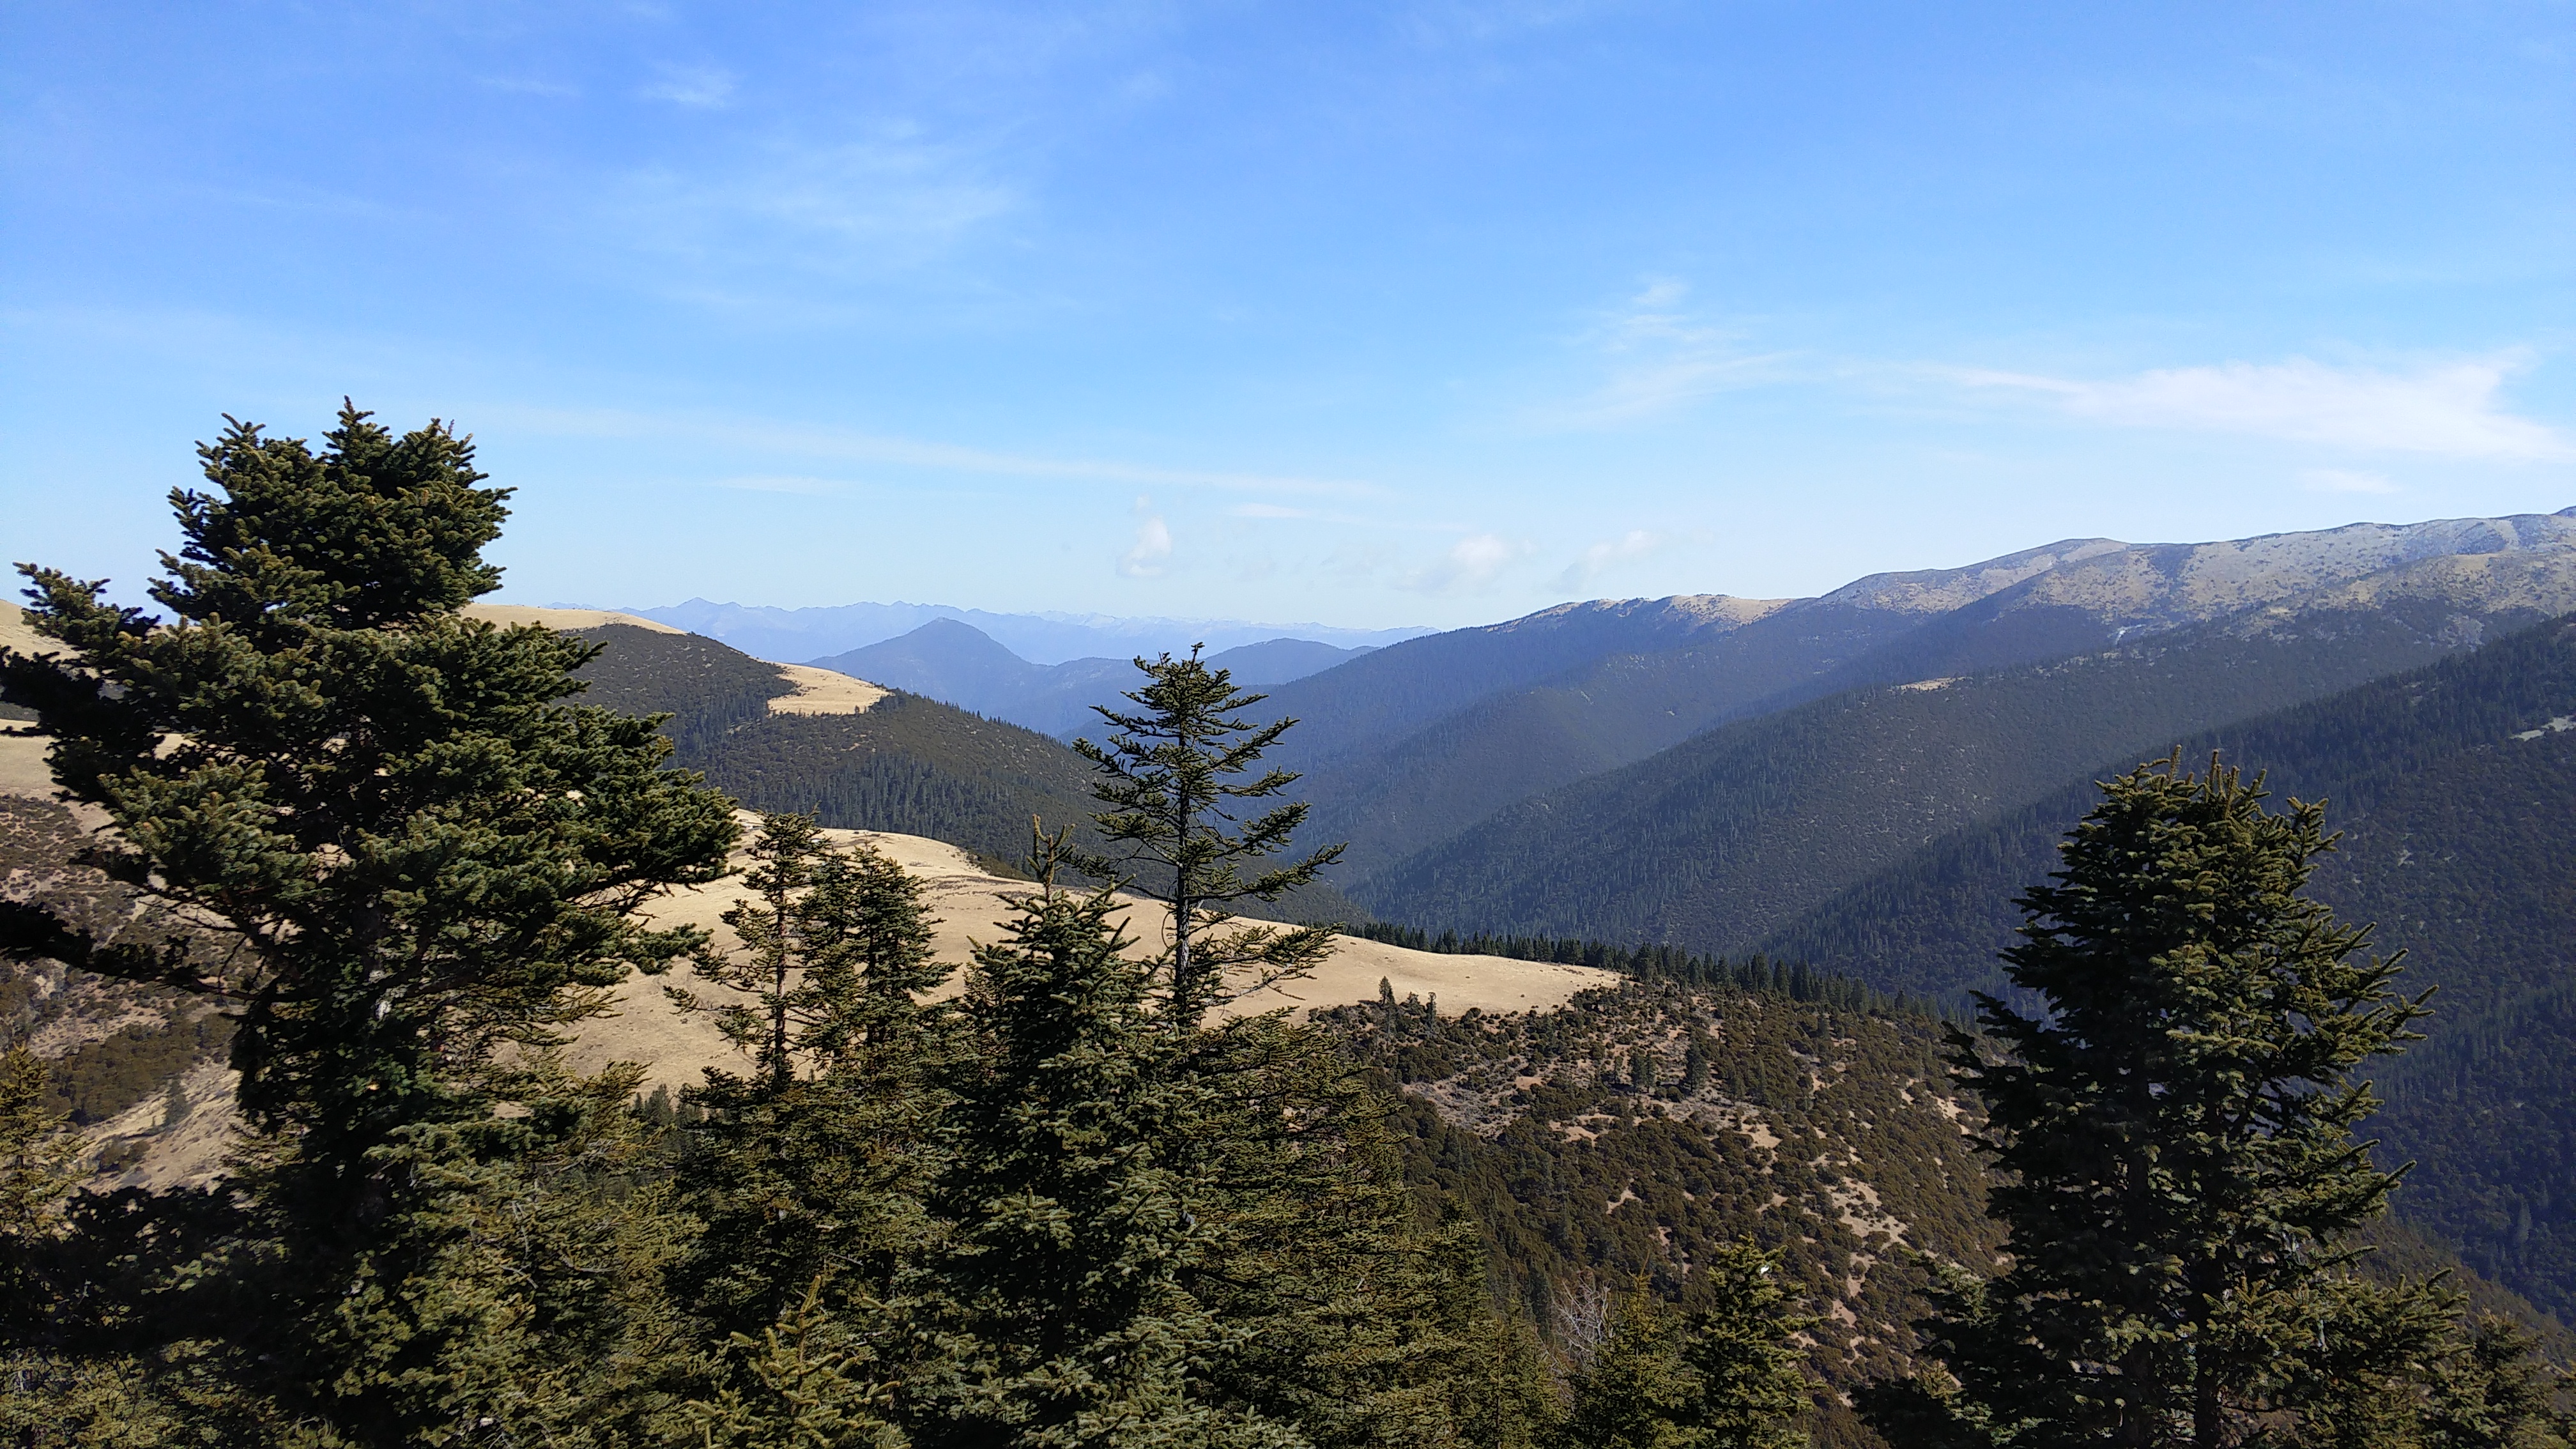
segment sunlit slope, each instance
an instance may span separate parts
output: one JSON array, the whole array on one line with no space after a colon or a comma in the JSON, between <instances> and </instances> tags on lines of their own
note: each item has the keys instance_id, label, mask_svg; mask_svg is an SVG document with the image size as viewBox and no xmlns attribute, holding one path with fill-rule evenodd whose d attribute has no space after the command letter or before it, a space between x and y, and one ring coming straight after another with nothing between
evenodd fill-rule
<instances>
[{"instance_id":1,"label":"sunlit slope","mask_svg":"<svg viewBox=\"0 0 2576 1449\"><path fill-rule=\"evenodd\" d=\"M1603 970L1487 956L1436 954L1340 936L1331 955L1310 977L1244 998L1231 1009L1241 1012L1288 1009L1301 1016L1307 1009L1379 1000L1382 981L1400 997L1419 996L1450 1015L1473 1008L1489 1013L1553 1008L1584 990L1613 984L1621 978ZM828 831L839 844L863 842L889 855L925 884L930 911L939 920L934 945L938 960L962 971L976 944L1000 942L1014 902L1035 888L1030 881L992 874L958 847L919 837L873 832ZM685 1018L668 1006L659 981L638 977L620 988L617 1017L584 1025L574 1059L587 1067L618 1059L645 1063L654 1082L693 1083L706 1066L740 1066L735 1054L705 1020ZM710 930L728 950L737 945L719 917L744 894L738 879L668 894L649 909L657 924L694 924ZM1164 945L1164 918L1154 903L1131 901L1117 917L1140 955ZM959 989L963 976L955 975L934 994L945 997ZM685 968L669 981L687 985Z\"/></svg>"}]
</instances>

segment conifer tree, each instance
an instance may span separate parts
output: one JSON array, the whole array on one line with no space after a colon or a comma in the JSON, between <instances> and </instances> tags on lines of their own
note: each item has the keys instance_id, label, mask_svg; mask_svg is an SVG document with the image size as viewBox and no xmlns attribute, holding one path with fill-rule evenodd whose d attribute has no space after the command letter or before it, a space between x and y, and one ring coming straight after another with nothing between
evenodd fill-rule
<instances>
[{"instance_id":1,"label":"conifer tree","mask_svg":"<svg viewBox=\"0 0 2576 1449\"><path fill-rule=\"evenodd\" d=\"M1706 1305L1684 1318L1655 1299L1643 1281L1621 1300L1612 1333L1574 1380L1573 1404L1559 1437L1566 1449L1791 1449L1808 1441L1793 1425L1807 1407L1809 1388L1793 1338L1816 1321L1795 1312L1775 1278L1778 1256L1740 1241L1723 1246L1699 1267L1713 1284Z\"/></svg>"},{"instance_id":2,"label":"conifer tree","mask_svg":"<svg viewBox=\"0 0 2576 1449\"><path fill-rule=\"evenodd\" d=\"M1703 1306L1690 1316L1683 1358L1697 1380L1685 1421L1700 1437L1696 1442L1708 1449L1790 1449L1807 1441L1793 1425L1807 1410L1811 1390L1792 1339L1816 1324L1816 1318L1796 1312L1779 1278L1779 1255L1740 1240L1719 1247L1699 1269L1713 1286Z\"/></svg>"},{"instance_id":3,"label":"conifer tree","mask_svg":"<svg viewBox=\"0 0 2576 1449\"><path fill-rule=\"evenodd\" d=\"M1298 1445L1296 1433L1223 1398L1207 1380L1207 1364L1234 1351L1233 1335L1187 1282L1216 1246L1222 1226L1208 1215L1209 1181L1177 1147L1208 1107L1208 1092L1172 1069L1180 1045L1152 1019L1146 970L1124 954L1132 942L1111 919L1119 907L1105 889L1076 895L1053 884L1064 849L1060 837L1039 848L1039 889L1019 902L1000 942L978 948L961 1009L971 1050L951 1068L945 1171L931 1194L935 1212L955 1226L952 1244L925 1272L926 1320L934 1326L935 1366L915 1376L905 1418L919 1444L967 1446Z\"/></svg>"},{"instance_id":4,"label":"conifer tree","mask_svg":"<svg viewBox=\"0 0 2576 1449\"><path fill-rule=\"evenodd\" d=\"M885 1374L881 1346L893 1335L891 1295L902 1266L923 1251L933 1231L920 1201L936 1159L922 1149L940 1108L928 1081L937 1046L915 995L938 982L921 884L871 845L836 846L804 815L767 815L750 848L749 897L722 914L743 948L730 956L711 943L696 953L699 978L751 997L714 1005L681 988L665 988L682 1009L710 1012L754 1066L747 1077L712 1068L683 1101L702 1110L685 1135L678 1198L704 1226L672 1271L676 1293L715 1361L716 1401L755 1418L764 1402L787 1414L800 1394L831 1392L856 1405L883 1397L867 1374Z\"/></svg>"},{"instance_id":5,"label":"conifer tree","mask_svg":"<svg viewBox=\"0 0 2576 1449\"><path fill-rule=\"evenodd\" d=\"M1558 1440L1563 1449L1695 1449L1700 1440L1684 1421L1697 1390L1696 1377L1683 1361L1683 1331L1675 1315L1641 1281L1620 1297L1609 1335L1572 1379L1572 1403Z\"/></svg>"},{"instance_id":6,"label":"conifer tree","mask_svg":"<svg viewBox=\"0 0 2576 1449\"><path fill-rule=\"evenodd\" d=\"M695 975L733 996L709 1001L682 987L665 986L665 995L683 1012L710 1015L729 1042L754 1060L759 1085L772 1092L783 1090L794 1075L790 1023L815 996L810 989L800 992L800 977L811 961L820 924L807 899L827 848L812 816L773 813L762 816L761 826L746 851L752 863L742 880L756 896L738 901L719 915L740 942L740 952L730 952L713 940L701 942L692 954Z\"/></svg>"},{"instance_id":7,"label":"conifer tree","mask_svg":"<svg viewBox=\"0 0 2576 1449\"><path fill-rule=\"evenodd\" d=\"M2427 1358L2441 1333L2441 1303L2425 1289L2360 1281L2346 1235L2382 1210L2399 1174L2378 1169L2351 1133L2377 1105L2354 1069L2406 1042L2425 1005L2394 990L2397 962L2370 954L2367 929L2343 925L2301 891L2332 840L2314 803L2267 811L2261 786L2220 765L2196 777L2174 757L2105 783L2103 799L2064 842L2062 867L2022 899L2021 942L2003 954L2011 982L2045 1005L2028 1013L1988 996L1979 1002L1991 1049L1954 1033L1955 1064L1991 1114L1980 1141L2001 1173L1989 1209L2009 1230L2010 1267L1988 1282L1955 1281L1925 1337L1952 1380L1876 1389L1864 1406L1879 1429L1898 1443L2094 1443L2219 1449L2306 1424L2320 1433L2336 1408Z\"/></svg>"},{"instance_id":8,"label":"conifer tree","mask_svg":"<svg viewBox=\"0 0 2576 1449\"><path fill-rule=\"evenodd\" d=\"M399 437L347 406L321 450L238 423L199 452L213 491L172 493L185 544L150 591L169 622L103 601L100 584L29 566L30 624L61 650L0 657L7 699L35 708L58 785L111 819L102 854L127 881L236 943L215 975L173 957L174 984L238 1002L240 1102L259 1134L233 1250L174 1278L201 1309L136 1317L144 1332L187 1320L209 1337L188 1355L195 1372L227 1372L335 1442L402 1444L504 1423L544 1318L523 1276L500 1268L476 1205L583 1114L536 1110L525 1068L634 967L660 967L692 946L694 932L648 930L634 912L661 887L715 879L734 831L726 803L670 771L653 723L569 704L593 647L535 626L501 630L458 613L500 580L481 554L505 518L508 490L480 487L471 442L438 422Z\"/></svg>"},{"instance_id":9,"label":"conifer tree","mask_svg":"<svg viewBox=\"0 0 2576 1449\"><path fill-rule=\"evenodd\" d=\"M1184 1148L1208 1175L1207 1218L1217 1229L1203 1263L1187 1280L1238 1344L1212 1371L1230 1395L1324 1446L1527 1446L1551 1415L1534 1342L1501 1320L1489 1290L1483 1234L1455 1201L1443 1202L1438 1223L1425 1225L1388 1118L1392 1106L1319 1030L1264 1013L1201 1029L1190 1075L1212 1090Z\"/></svg>"},{"instance_id":10,"label":"conifer tree","mask_svg":"<svg viewBox=\"0 0 2576 1449\"><path fill-rule=\"evenodd\" d=\"M1255 727L1240 715L1267 697L1237 690L1227 670L1207 668L1197 647L1185 658L1136 659L1148 681L1125 696L1139 708L1131 713L1096 707L1112 731L1105 746L1080 738L1074 744L1097 768L1093 794L1108 808L1094 817L1110 853L1075 858L1075 867L1160 901L1169 909L1162 1014L1178 1030L1189 1031L1226 999L1308 971L1330 950L1331 931L1324 927L1233 926L1235 906L1245 901L1273 902L1313 881L1341 855L1341 845L1323 848L1285 866L1263 864L1286 848L1308 811L1303 801L1272 804L1246 821L1232 812L1242 803L1276 800L1299 776L1277 768L1251 773L1260 756L1296 721L1285 718ZM1229 973L1249 970L1250 981L1230 982Z\"/></svg>"},{"instance_id":11,"label":"conifer tree","mask_svg":"<svg viewBox=\"0 0 2576 1449\"><path fill-rule=\"evenodd\" d=\"M26 1301L19 1279L27 1252L61 1230L62 1203L77 1180L81 1143L69 1129L67 1117L46 1105L48 1078L43 1064L22 1045L0 1055L0 1244L10 1253L9 1312L14 1319L21 1308L39 1306Z\"/></svg>"},{"instance_id":12,"label":"conifer tree","mask_svg":"<svg viewBox=\"0 0 2576 1449\"><path fill-rule=\"evenodd\" d=\"M1243 900L1273 901L1313 881L1341 852L1333 846L1273 868L1307 813L1302 803L1274 804L1243 821L1239 805L1276 799L1297 777L1286 771L1254 772L1258 759L1295 721L1253 726L1242 715L1263 697L1235 690L1226 671L1191 657L1136 661L1147 676L1132 713L1100 711L1117 731L1106 748L1078 742L1097 767L1098 833L1124 854L1073 856L1088 875L1127 883L1165 908L1166 933L1155 1013L1172 1040L1151 1066L1193 1107L1161 1146L1165 1164L1204 1187L1197 1214L1209 1232L1181 1279L1232 1348L1209 1356L1211 1383L1265 1420L1290 1424L1316 1445L1448 1445L1471 1424L1492 1430L1495 1443L1523 1443L1534 1424L1534 1363L1496 1319L1478 1268L1473 1313L1454 1282L1456 1224L1426 1232L1385 1125L1390 1106L1324 1034L1279 1012L1211 1021L1219 1007L1310 968L1332 949L1329 927L1236 926L1230 909ZM1465 1383L1493 1384L1496 1395L1462 1401Z\"/></svg>"}]
</instances>

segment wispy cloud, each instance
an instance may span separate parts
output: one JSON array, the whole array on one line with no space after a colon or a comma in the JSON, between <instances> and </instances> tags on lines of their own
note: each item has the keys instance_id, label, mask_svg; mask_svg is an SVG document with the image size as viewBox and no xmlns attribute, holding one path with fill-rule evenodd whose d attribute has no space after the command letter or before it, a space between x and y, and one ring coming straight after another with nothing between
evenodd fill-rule
<instances>
[{"instance_id":1,"label":"wispy cloud","mask_svg":"<svg viewBox=\"0 0 2576 1449\"><path fill-rule=\"evenodd\" d=\"M660 168L630 174L605 198L602 221L621 246L685 266L667 286L723 294L708 278L733 278L756 289L774 290L779 270L850 279L917 268L949 252L982 226L1015 211L1022 201L1018 189L997 177L981 147L932 139L913 126L889 125L860 136L824 142L775 135L745 150L687 170Z\"/></svg>"},{"instance_id":2,"label":"wispy cloud","mask_svg":"<svg viewBox=\"0 0 2576 1449\"><path fill-rule=\"evenodd\" d=\"M1504 568L1531 552L1529 545L1512 541L1493 533L1474 533L1458 540L1438 559L1400 579L1399 587L1426 593L1465 592L1492 583Z\"/></svg>"},{"instance_id":3,"label":"wispy cloud","mask_svg":"<svg viewBox=\"0 0 2576 1449\"><path fill-rule=\"evenodd\" d=\"M2326 468L2306 469L2298 477L2304 489L2317 492L2385 495L2401 491L2397 485L2382 475L2369 472Z\"/></svg>"},{"instance_id":4,"label":"wispy cloud","mask_svg":"<svg viewBox=\"0 0 2576 1449\"><path fill-rule=\"evenodd\" d=\"M2266 364L2238 362L2150 371L2125 379L2091 381L1992 371L1956 370L1949 376L1976 388L2013 390L2054 400L2067 414L2116 425L2250 434L2361 450L2414 452L2456 457L2522 460L2576 456L2567 437L2553 427L2505 411L2498 393L2507 377L2528 364L2520 353L2403 371L2333 366L2302 357Z\"/></svg>"},{"instance_id":5,"label":"wispy cloud","mask_svg":"<svg viewBox=\"0 0 2576 1449\"><path fill-rule=\"evenodd\" d=\"M1361 481L1146 466L1112 460L1053 458L876 434L828 426L749 418L680 414L647 414L615 409L574 410L537 409L495 402L482 408L479 415L507 420L530 431L560 436L657 437L800 457L883 464L964 473L1262 493L1353 498L1384 496L1386 489Z\"/></svg>"},{"instance_id":6,"label":"wispy cloud","mask_svg":"<svg viewBox=\"0 0 2576 1449\"><path fill-rule=\"evenodd\" d=\"M1542 426L1575 429L1613 427L1652 417L1726 391L1782 379L1786 354L1748 352L1742 348L1743 333L1721 326L1688 308L1689 285L1674 278L1654 278L1580 340L1607 365L1608 375L1596 388L1569 403L1539 410L1536 419Z\"/></svg>"},{"instance_id":7,"label":"wispy cloud","mask_svg":"<svg viewBox=\"0 0 2576 1449\"><path fill-rule=\"evenodd\" d=\"M1667 541L1663 536L1646 530L1630 530L1618 539L1600 541L1589 546L1558 577L1558 587L1569 590L1579 589L1602 572L1616 564L1646 557L1659 550Z\"/></svg>"},{"instance_id":8,"label":"wispy cloud","mask_svg":"<svg viewBox=\"0 0 2576 1449\"><path fill-rule=\"evenodd\" d=\"M637 94L642 98L694 109L722 109L729 105L737 86L737 78L720 67L664 65L658 68L659 74L655 80L640 88Z\"/></svg>"},{"instance_id":9,"label":"wispy cloud","mask_svg":"<svg viewBox=\"0 0 2576 1449\"><path fill-rule=\"evenodd\" d=\"M715 480L714 486L733 490L816 496L835 494L843 491L846 485L836 480L800 475L736 475Z\"/></svg>"}]
</instances>

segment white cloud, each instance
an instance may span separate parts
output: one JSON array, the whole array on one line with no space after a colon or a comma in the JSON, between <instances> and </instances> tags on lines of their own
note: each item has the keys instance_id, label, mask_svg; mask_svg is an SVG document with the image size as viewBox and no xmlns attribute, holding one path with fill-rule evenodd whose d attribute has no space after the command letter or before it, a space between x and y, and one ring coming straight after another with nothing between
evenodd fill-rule
<instances>
[{"instance_id":1,"label":"white cloud","mask_svg":"<svg viewBox=\"0 0 2576 1449\"><path fill-rule=\"evenodd\" d=\"M481 415L501 417L537 434L582 437L662 437L772 454L980 474L1347 498L1374 498L1387 492L1377 485L1356 481L1148 466L1110 460L1048 457L1000 452L956 444L869 433L827 425L714 414L648 414L619 409L545 409L496 400L482 406Z\"/></svg>"},{"instance_id":2,"label":"white cloud","mask_svg":"<svg viewBox=\"0 0 2576 1449\"><path fill-rule=\"evenodd\" d=\"M2270 365L2241 362L2150 371L2125 380L2087 381L1997 372L1960 371L1951 375L1972 386L2021 390L2054 397L2068 414L2114 425L2241 433L2355 449L2503 459L2551 459L2576 455L2576 448L2555 428L2503 411L2498 394L2504 380L2527 363L2518 354L2399 372L2360 367L2335 367L2299 356Z\"/></svg>"},{"instance_id":3,"label":"white cloud","mask_svg":"<svg viewBox=\"0 0 2576 1449\"><path fill-rule=\"evenodd\" d=\"M1689 285L1673 278L1656 278L1584 336L1585 343L1609 363L1609 376L1593 391L1571 403L1540 411L1541 425L1568 428L1602 428L1633 422L1730 390L1777 380L1783 375L1783 354L1750 354L1739 349L1742 333L1718 326L1686 309Z\"/></svg>"},{"instance_id":4,"label":"white cloud","mask_svg":"<svg viewBox=\"0 0 2576 1449\"><path fill-rule=\"evenodd\" d=\"M2310 491L2383 495L2401 491L2395 483L2380 474L2342 469L2317 468L2305 470L2299 475L2301 485Z\"/></svg>"},{"instance_id":5,"label":"white cloud","mask_svg":"<svg viewBox=\"0 0 2576 1449\"><path fill-rule=\"evenodd\" d=\"M666 65L659 67L660 78L638 90L639 97L695 109L721 109L729 105L737 84L736 78L728 72L716 67L686 67Z\"/></svg>"},{"instance_id":6,"label":"white cloud","mask_svg":"<svg viewBox=\"0 0 2576 1449\"><path fill-rule=\"evenodd\" d=\"M1139 496L1134 506L1141 517L1134 540L1119 562L1118 571L1128 577L1147 578L1160 576L1173 552L1173 537L1164 518L1150 512L1150 498Z\"/></svg>"},{"instance_id":7,"label":"white cloud","mask_svg":"<svg viewBox=\"0 0 2576 1449\"><path fill-rule=\"evenodd\" d=\"M1667 541L1663 536L1644 530L1630 530L1618 539L1596 542L1585 549L1582 554L1559 575L1558 587L1569 590L1579 589L1600 573L1615 564L1646 557L1659 550Z\"/></svg>"},{"instance_id":8,"label":"white cloud","mask_svg":"<svg viewBox=\"0 0 2576 1449\"><path fill-rule=\"evenodd\" d=\"M1530 552L1530 547L1491 533L1475 533L1460 539L1437 560L1402 579L1400 587L1427 593L1443 593L1470 590L1490 584L1503 568Z\"/></svg>"}]
</instances>

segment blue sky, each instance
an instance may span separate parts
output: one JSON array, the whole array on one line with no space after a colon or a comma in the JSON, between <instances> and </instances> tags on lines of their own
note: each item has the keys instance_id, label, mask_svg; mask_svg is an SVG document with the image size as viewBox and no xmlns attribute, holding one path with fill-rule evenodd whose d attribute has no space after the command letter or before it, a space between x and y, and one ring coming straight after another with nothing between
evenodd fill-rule
<instances>
[{"instance_id":1,"label":"blue sky","mask_svg":"<svg viewBox=\"0 0 2576 1449\"><path fill-rule=\"evenodd\" d=\"M1596 595L1813 593L1870 570L1951 565L2071 535L2171 540L2576 505L2576 9L2565 3L2072 5L1421 3L922 5L24 4L0 10L0 552L139 581L221 412L312 433L344 392L398 424L454 417L517 496L506 599L646 605L698 596L783 605L902 599L994 608L1455 626Z\"/></svg>"}]
</instances>

